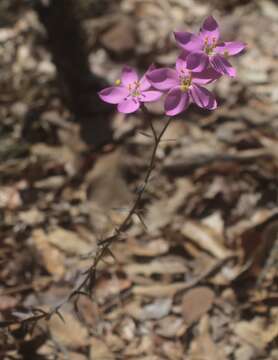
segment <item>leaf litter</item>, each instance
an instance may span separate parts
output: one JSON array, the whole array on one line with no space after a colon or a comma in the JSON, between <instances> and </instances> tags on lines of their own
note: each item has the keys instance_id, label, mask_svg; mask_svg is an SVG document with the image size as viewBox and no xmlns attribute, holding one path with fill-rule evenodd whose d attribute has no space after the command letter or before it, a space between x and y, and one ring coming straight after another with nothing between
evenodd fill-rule
<instances>
[{"instance_id":1,"label":"leaf litter","mask_svg":"<svg viewBox=\"0 0 278 360\"><path fill-rule=\"evenodd\" d=\"M135 63L143 70L146 66L146 58L161 65L169 65L177 54L169 34L174 29L196 26L212 10L223 22L224 36L244 38L248 45L248 52L236 60L240 75L233 81L221 81L214 87L221 105L213 114L190 109L186 117L174 120L159 149L157 166L144 198L140 214L146 226L137 218L132 219L132 224L119 242L112 246L113 260L110 255L99 265L95 287L90 299L81 294L75 312L74 304L67 304L61 311L64 322L57 316L34 327L23 327L16 322L6 328L8 322L28 318L34 310L57 305L64 300L96 253L98 240L104 238L122 219L141 183L150 150L150 139L138 132L148 132L139 113L127 119L112 115L115 143L108 144L101 152L94 151L81 138L80 125L71 121L69 112L62 101L55 83L56 71L46 47L46 40L35 13L30 7L13 2L18 9L14 14L4 1L1 12L0 45L1 78L0 112L2 120L0 129L1 149L0 220L1 231L0 266L0 358L31 359L36 356L78 360L130 359L135 360L231 359L244 360L277 358L277 316L278 292L277 283L278 235L277 231L278 175L277 150L278 146L277 109L278 68L277 63L277 4L271 0L255 1L183 1L171 0L140 2L133 0L109 1L108 10L99 17L87 12L83 22L91 49L90 64L94 72L108 81L114 80L123 63ZM159 129L161 107L150 108Z\"/></svg>"}]
</instances>

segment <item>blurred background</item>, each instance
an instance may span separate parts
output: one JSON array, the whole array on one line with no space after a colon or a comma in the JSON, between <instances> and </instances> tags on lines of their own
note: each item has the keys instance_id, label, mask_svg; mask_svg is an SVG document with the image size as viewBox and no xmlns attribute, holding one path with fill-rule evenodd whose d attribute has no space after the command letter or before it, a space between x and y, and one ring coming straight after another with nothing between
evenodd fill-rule
<instances>
[{"instance_id":1,"label":"blurred background","mask_svg":"<svg viewBox=\"0 0 278 360\"><path fill-rule=\"evenodd\" d=\"M144 360L226 360L278 359L278 271L278 36L278 3L274 0L36 0L0 0L0 359ZM144 73L152 62L158 66L173 66L180 51L174 42L173 31L198 31L207 15L213 15L220 25L222 39L226 41L240 40L248 44L245 53L230 60L237 69L237 78L224 78L209 86L215 94L219 105L212 113L193 106L173 120L164 136L157 155L157 164L140 206L141 221L135 217L123 237L112 245L113 257L107 255L98 267L91 299L81 295L78 300L78 313L70 301L62 307L63 322L58 316L36 323L34 327L21 322L31 316L33 308L48 309L60 303L79 282L85 269L91 265L98 248L98 241L110 235L126 216L144 177L153 146L148 127L140 112L127 116L117 113L114 107L100 101L96 92L116 81L125 63ZM149 105L155 128L161 129L165 120L162 103Z\"/></svg>"}]
</instances>

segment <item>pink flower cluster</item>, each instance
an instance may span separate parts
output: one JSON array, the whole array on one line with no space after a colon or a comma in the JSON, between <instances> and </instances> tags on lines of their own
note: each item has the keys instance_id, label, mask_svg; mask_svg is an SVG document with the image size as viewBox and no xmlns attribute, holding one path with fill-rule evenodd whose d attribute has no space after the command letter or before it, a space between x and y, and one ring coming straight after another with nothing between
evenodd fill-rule
<instances>
[{"instance_id":1,"label":"pink flower cluster","mask_svg":"<svg viewBox=\"0 0 278 360\"><path fill-rule=\"evenodd\" d=\"M139 108L141 103L157 101L164 94L166 94L164 105L166 115L171 116L177 115L186 110L190 103L194 103L201 108L212 110L217 107L217 102L213 94L203 86L213 82L218 79L223 75L234 77L237 72L226 58L238 54L245 49L245 44L239 41L227 42L220 41L220 33L218 24L212 16L208 16L205 20L198 34L194 34L189 32L175 32L174 35L177 42L182 51L176 61L175 68L164 68L156 69L152 65L140 80L135 70L127 66L123 67L121 78L115 82L115 86L104 89L98 93L100 98L107 103L116 104L118 111L126 114L134 112Z\"/></svg>"}]
</instances>

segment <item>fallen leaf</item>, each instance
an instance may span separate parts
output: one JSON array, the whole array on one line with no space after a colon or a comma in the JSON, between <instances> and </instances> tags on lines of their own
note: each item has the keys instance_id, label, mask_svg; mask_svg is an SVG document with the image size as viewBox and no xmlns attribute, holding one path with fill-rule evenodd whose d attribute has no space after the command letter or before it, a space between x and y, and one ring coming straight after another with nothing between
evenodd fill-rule
<instances>
[{"instance_id":1,"label":"fallen leaf","mask_svg":"<svg viewBox=\"0 0 278 360\"><path fill-rule=\"evenodd\" d=\"M122 16L122 19L115 24L114 24L100 37L100 41L105 48L110 51L115 55L121 55L124 53L128 53L132 52L135 48L136 41L134 23L127 18Z\"/></svg>"},{"instance_id":2,"label":"fallen leaf","mask_svg":"<svg viewBox=\"0 0 278 360\"><path fill-rule=\"evenodd\" d=\"M90 340L90 351L89 356L90 360L114 360L115 358L113 354L109 349L107 345L100 339L95 337L92 337Z\"/></svg>"},{"instance_id":3,"label":"fallen leaf","mask_svg":"<svg viewBox=\"0 0 278 360\"><path fill-rule=\"evenodd\" d=\"M183 360L184 358L184 351L182 343L178 341L168 341L164 339L163 340L161 348L163 355L165 355L167 359L174 360Z\"/></svg>"},{"instance_id":4,"label":"fallen leaf","mask_svg":"<svg viewBox=\"0 0 278 360\"><path fill-rule=\"evenodd\" d=\"M170 274L185 273L188 269L185 263L181 258L177 257L169 257L171 256L163 258L155 259L149 263L131 263L124 266L125 271L129 274L142 274L146 276L150 276L152 274Z\"/></svg>"},{"instance_id":5,"label":"fallen leaf","mask_svg":"<svg viewBox=\"0 0 278 360\"><path fill-rule=\"evenodd\" d=\"M66 253L70 255L81 255L88 254L92 248L90 244L86 242L75 232L64 229L60 227L57 227L49 232L47 235L48 242Z\"/></svg>"},{"instance_id":6,"label":"fallen leaf","mask_svg":"<svg viewBox=\"0 0 278 360\"><path fill-rule=\"evenodd\" d=\"M53 316L49 321L49 328L53 338L56 339L57 342L70 349L76 349L82 347L87 346L89 342L88 333L86 327L81 324L72 314L63 312L62 314L64 321L63 321L57 316Z\"/></svg>"},{"instance_id":7,"label":"fallen leaf","mask_svg":"<svg viewBox=\"0 0 278 360\"><path fill-rule=\"evenodd\" d=\"M212 228L204 224L199 223L195 221L190 220L186 220L185 224L181 229L181 233L188 238L192 240L197 243L197 245L201 247L216 257L221 259L226 257L231 253L223 245L223 239L215 232L214 232Z\"/></svg>"},{"instance_id":8,"label":"fallen leaf","mask_svg":"<svg viewBox=\"0 0 278 360\"><path fill-rule=\"evenodd\" d=\"M235 334L236 334L243 340L248 344L252 345L255 348L259 350L264 350L268 345L271 342L278 337L277 315L275 320L274 318L273 324L267 325L265 319L257 317L250 321L249 322L245 321L241 321L237 323L233 326L233 330Z\"/></svg>"},{"instance_id":9,"label":"fallen leaf","mask_svg":"<svg viewBox=\"0 0 278 360\"><path fill-rule=\"evenodd\" d=\"M219 236L223 243L224 226L224 222L220 212L218 211L211 214L211 215L207 217L202 220L202 223L210 228Z\"/></svg>"},{"instance_id":10,"label":"fallen leaf","mask_svg":"<svg viewBox=\"0 0 278 360\"><path fill-rule=\"evenodd\" d=\"M69 352L68 355L69 359L72 360L87 360L87 357L84 355L80 353L76 352Z\"/></svg>"},{"instance_id":11,"label":"fallen leaf","mask_svg":"<svg viewBox=\"0 0 278 360\"><path fill-rule=\"evenodd\" d=\"M23 211L19 213L19 218L24 224L31 225L31 226L36 224L41 223L44 221L45 217L44 213L35 207L31 208L31 209Z\"/></svg>"},{"instance_id":12,"label":"fallen leaf","mask_svg":"<svg viewBox=\"0 0 278 360\"><path fill-rule=\"evenodd\" d=\"M143 307L143 313L142 318L146 320L149 319L159 319L166 316L170 311L172 304L172 302L171 298L165 298L163 299L156 299L154 302L147 305Z\"/></svg>"},{"instance_id":13,"label":"fallen leaf","mask_svg":"<svg viewBox=\"0 0 278 360\"><path fill-rule=\"evenodd\" d=\"M14 184L14 186L1 186L0 189L0 208L7 208L13 210L21 206L22 206L22 201L21 197L20 192L19 190L22 188L20 182L18 184ZM23 188L27 186L26 185L24 181L23 184Z\"/></svg>"},{"instance_id":14,"label":"fallen leaf","mask_svg":"<svg viewBox=\"0 0 278 360\"><path fill-rule=\"evenodd\" d=\"M63 186L66 181L66 177L64 176L57 175L55 176L50 176L42 180L36 181L35 184L35 188L38 189L52 189L54 190L59 188Z\"/></svg>"},{"instance_id":15,"label":"fallen leaf","mask_svg":"<svg viewBox=\"0 0 278 360\"><path fill-rule=\"evenodd\" d=\"M186 332L187 327L182 318L172 315L168 315L170 316L165 317L157 322L157 326L156 330L155 330L157 334L168 338L173 338L181 336Z\"/></svg>"},{"instance_id":16,"label":"fallen leaf","mask_svg":"<svg viewBox=\"0 0 278 360\"><path fill-rule=\"evenodd\" d=\"M1 292L0 294L0 311L3 312L9 309L11 309L15 307L19 302L20 301L18 297L12 296L14 297L7 295L1 295Z\"/></svg>"},{"instance_id":17,"label":"fallen leaf","mask_svg":"<svg viewBox=\"0 0 278 360\"><path fill-rule=\"evenodd\" d=\"M134 320L131 317L125 316L124 315L115 328L115 331L120 335L121 339L122 339L128 342L133 340L135 336L136 332L136 324Z\"/></svg>"},{"instance_id":18,"label":"fallen leaf","mask_svg":"<svg viewBox=\"0 0 278 360\"><path fill-rule=\"evenodd\" d=\"M56 248L52 246L47 235L43 230L39 229L35 229L32 233L32 240L36 249L38 253L41 258L43 265L48 272L53 275L57 278L61 278L65 272L65 259L62 253Z\"/></svg>"},{"instance_id":19,"label":"fallen leaf","mask_svg":"<svg viewBox=\"0 0 278 360\"><path fill-rule=\"evenodd\" d=\"M96 294L98 301L104 302L108 297L114 296L118 294L122 291L127 290L131 285L131 281L128 279L123 279L115 277L111 279L109 279L103 278L98 280L96 287Z\"/></svg>"},{"instance_id":20,"label":"fallen leaf","mask_svg":"<svg viewBox=\"0 0 278 360\"><path fill-rule=\"evenodd\" d=\"M215 360L226 360L227 358L223 350L219 345L214 342L210 333L209 318L207 315L204 315L199 324L197 329L197 333L191 344L189 352L189 359L192 360L198 359Z\"/></svg>"},{"instance_id":21,"label":"fallen leaf","mask_svg":"<svg viewBox=\"0 0 278 360\"><path fill-rule=\"evenodd\" d=\"M133 295L138 295L157 298L158 297L167 297L175 295L179 290L181 290L185 289L189 286L183 282L176 283L170 284L163 284L141 285L137 285L133 286L132 291Z\"/></svg>"},{"instance_id":22,"label":"fallen leaf","mask_svg":"<svg viewBox=\"0 0 278 360\"><path fill-rule=\"evenodd\" d=\"M133 255L140 256L147 256L151 257L160 255L165 254L169 250L170 244L166 240L158 238L159 239L150 240L152 239L147 239L146 241L142 241L133 239L128 240L127 247L128 245L129 250Z\"/></svg>"},{"instance_id":23,"label":"fallen leaf","mask_svg":"<svg viewBox=\"0 0 278 360\"><path fill-rule=\"evenodd\" d=\"M149 357L148 356L143 354L153 353L154 347L153 338L151 337L149 333L148 335L144 335L141 337L134 337L130 343L126 346L123 353L124 357L136 360L139 359L144 360Z\"/></svg>"},{"instance_id":24,"label":"fallen leaf","mask_svg":"<svg viewBox=\"0 0 278 360\"><path fill-rule=\"evenodd\" d=\"M209 311L212 306L215 297L214 293L210 288L204 287L197 287L190 290L183 296L182 303L182 314L185 321L188 326L199 320L203 315Z\"/></svg>"},{"instance_id":25,"label":"fallen leaf","mask_svg":"<svg viewBox=\"0 0 278 360\"><path fill-rule=\"evenodd\" d=\"M107 333L105 337L105 342L110 350L114 353L114 352L118 352L123 350L125 347L126 346L124 340L119 337L118 335L111 333Z\"/></svg>"},{"instance_id":26,"label":"fallen leaf","mask_svg":"<svg viewBox=\"0 0 278 360\"><path fill-rule=\"evenodd\" d=\"M255 359L256 353L256 349L250 345L248 344L243 344L238 348L236 349L235 354L235 359L238 360L251 360Z\"/></svg>"}]
</instances>

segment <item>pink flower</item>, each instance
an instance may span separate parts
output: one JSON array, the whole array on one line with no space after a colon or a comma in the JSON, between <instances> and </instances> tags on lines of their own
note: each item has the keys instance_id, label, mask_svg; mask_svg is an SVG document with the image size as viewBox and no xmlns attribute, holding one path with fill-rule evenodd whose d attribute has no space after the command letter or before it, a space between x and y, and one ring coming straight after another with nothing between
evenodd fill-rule
<instances>
[{"instance_id":1,"label":"pink flower","mask_svg":"<svg viewBox=\"0 0 278 360\"><path fill-rule=\"evenodd\" d=\"M186 51L188 55L187 62L188 69L195 71L202 71L209 63L217 71L221 74L233 77L236 75L236 71L228 61L226 57L238 54L245 49L246 45L242 42L238 41L228 42L219 42L220 34L219 27L215 19L211 15L205 19L198 35L188 32L176 32L174 33L176 40L180 47Z\"/></svg>"},{"instance_id":2,"label":"pink flower","mask_svg":"<svg viewBox=\"0 0 278 360\"><path fill-rule=\"evenodd\" d=\"M185 111L191 102L195 103L199 107L211 110L215 109L217 105L214 95L201 85L210 83L220 77L220 74L211 68L205 70L200 72L192 72L188 69L185 57L187 55L181 55L176 62L176 69L167 68L157 69L150 72L146 75L148 79L153 86L155 88L162 91L168 91L165 100L165 104L164 104L166 115L173 116Z\"/></svg>"},{"instance_id":3,"label":"pink flower","mask_svg":"<svg viewBox=\"0 0 278 360\"><path fill-rule=\"evenodd\" d=\"M150 102L158 100L162 94L162 92L155 90L150 90L151 86L145 75L139 80L136 72L132 67L125 66L122 71L121 78L115 81L115 86L106 88L98 93L101 99L105 102L112 104L117 104L117 108L119 112L128 114L136 111L140 107L140 103L145 102ZM150 67L149 71L153 69L153 67Z\"/></svg>"}]
</instances>

